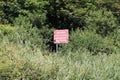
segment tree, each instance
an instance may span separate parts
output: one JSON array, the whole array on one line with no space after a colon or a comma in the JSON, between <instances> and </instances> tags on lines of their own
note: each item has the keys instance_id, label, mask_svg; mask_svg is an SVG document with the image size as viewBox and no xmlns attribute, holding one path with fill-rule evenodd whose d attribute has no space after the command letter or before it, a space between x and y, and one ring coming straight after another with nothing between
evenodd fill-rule
<instances>
[{"instance_id":1,"label":"tree","mask_svg":"<svg viewBox=\"0 0 120 80\"><path fill-rule=\"evenodd\" d=\"M117 18L115 18L111 11L107 11L106 9L103 9L95 11L91 11L88 13L88 17L87 15L85 20L87 29L89 29L96 32L97 33L103 35L101 36L106 36L112 34L110 33L114 33L114 29L115 31L118 27L117 22Z\"/></svg>"},{"instance_id":2,"label":"tree","mask_svg":"<svg viewBox=\"0 0 120 80\"><path fill-rule=\"evenodd\" d=\"M118 20L120 24L120 0L97 0L95 1L98 7L99 6L101 8L106 8L108 10L112 11L112 15L113 13L114 17L115 15Z\"/></svg>"},{"instance_id":3,"label":"tree","mask_svg":"<svg viewBox=\"0 0 120 80\"><path fill-rule=\"evenodd\" d=\"M44 5L47 4L47 1L39 0L40 1L36 0L1 0L0 3L0 11L1 15L0 13L1 20L0 18L1 23L8 23L13 24L14 19L18 17L19 15L26 16L28 17L33 25L33 26L37 26L38 27L42 25L45 17Z\"/></svg>"},{"instance_id":4,"label":"tree","mask_svg":"<svg viewBox=\"0 0 120 80\"><path fill-rule=\"evenodd\" d=\"M46 6L47 13L46 18L47 16L47 22L46 20L47 24L48 24L52 27L59 29L65 28L70 29L75 29L79 27L80 28L84 29L86 25L85 22L85 18L87 14L90 10L96 10L99 8L95 5L95 1L93 0L49 0L49 4L47 5Z\"/></svg>"}]
</instances>

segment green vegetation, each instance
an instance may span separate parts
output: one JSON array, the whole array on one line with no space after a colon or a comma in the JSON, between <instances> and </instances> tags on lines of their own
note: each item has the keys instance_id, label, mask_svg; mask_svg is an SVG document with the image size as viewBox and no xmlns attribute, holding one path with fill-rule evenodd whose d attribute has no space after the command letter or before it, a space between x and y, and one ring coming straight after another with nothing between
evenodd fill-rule
<instances>
[{"instance_id":1,"label":"green vegetation","mask_svg":"<svg viewBox=\"0 0 120 80\"><path fill-rule=\"evenodd\" d=\"M0 48L2 52L0 52L0 79L5 80L22 80L20 79L29 80L34 80L32 79L39 80L79 80L101 80L110 80L108 79L115 80L119 80L120 78L120 66L119 68L120 62L120 55L119 53L115 54L107 55L106 54L102 55L95 55L97 56L89 55L91 54L87 51L86 50L77 52L75 53L70 53L70 52L65 55L60 54L56 54L42 55L43 52L40 51L40 49L35 49L33 50L27 46L17 45L16 45L12 43L7 44L5 40L4 41L2 44L3 44Z\"/></svg>"},{"instance_id":2,"label":"green vegetation","mask_svg":"<svg viewBox=\"0 0 120 80\"><path fill-rule=\"evenodd\" d=\"M0 0L0 80L120 80L120 23L120 1L118 0L79 0ZM53 42L53 31L56 29L69 29L69 44L59 44L59 52L55 54L55 46Z\"/></svg>"},{"instance_id":3,"label":"green vegetation","mask_svg":"<svg viewBox=\"0 0 120 80\"><path fill-rule=\"evenodd\" d=\"M92 53L90 54L99 54L99 52L102 53L100 52L107 54L115 53L119 50L118 47L115 46L113 40L108 37L103 38L101 35L97 34L94 34L96 33L88 30L83 31L79 29L76 29L78 30L72 32L70 36L70 40L69 44L62 44L61 47L61 51L65 52L63 51L67 51L70 52L68 51L74 52L84 49L88 50L88 51Z\"/></svg>"}]
</instances>

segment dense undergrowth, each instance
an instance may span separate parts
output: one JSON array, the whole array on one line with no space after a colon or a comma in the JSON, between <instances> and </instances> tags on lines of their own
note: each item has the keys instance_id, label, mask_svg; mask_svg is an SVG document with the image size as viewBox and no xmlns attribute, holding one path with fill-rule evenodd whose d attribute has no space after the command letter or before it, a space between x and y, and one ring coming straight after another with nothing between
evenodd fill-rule
<instances>
[{"instance_id":1,"label":"dense undergrowth","mask_svg":"<svg viewBox=\"0 0 120 80\"><path fill-rule=\"evenodd\" d=\"M104 38L97 34L94 34L94 32L88 31L85 32L78 29L76 32L71 32L70 39L70 43L65 45L60 45L60 49L58 53L50 52L47 50L47 46L44 45L45 42L43 42L44 38L42 35L38 35L43 32L45 31L40 32L37 28L33 28L31 27L27 28L23 26L16 27L9 25L0 25L0 75L0 79L3 80L119 80L120 78L120 60L119 47L115 45L114 44L114 40L109 37ZM93 54L97 54L98 55L93 55ZM119 39L118 37L115 39ZM119 40L118 43L116 44L119 44ZM46 42L47 44L47 39Z\"/></svg>"},{"instance_id":2,"label":"dense undergrowth","mask_svg":"<svg viewBox=\"0 0 120 80\"><path fill-rule=\"evenodd\" d=\"M120 80L120 0L0 0L0 80ZM59 44L59 51L55 54L55 45L53 41L53 33L55 29L69 29L69 44Z\"/></svg>"},{"instance_id":3,"label":"dense undergrowth","mask_svg":"<svg viewBox=\"0 0 120 80\"><path fill-rule=\"evenodd\" d=\"M2 46L0 46L0 79L3 80L119 80L120 78L120 56L119 51L117 54L113 54L107 55L106 54L93 56L87 50L83 50L73 53L74 52L70 52L64 55L59 53L50 53L43 56L42 54L45 52L41 52L41 50L37 48L37 49L32 50L30 47L11 43L8 44L4 41Z\"/></svg>"}]
</instances>

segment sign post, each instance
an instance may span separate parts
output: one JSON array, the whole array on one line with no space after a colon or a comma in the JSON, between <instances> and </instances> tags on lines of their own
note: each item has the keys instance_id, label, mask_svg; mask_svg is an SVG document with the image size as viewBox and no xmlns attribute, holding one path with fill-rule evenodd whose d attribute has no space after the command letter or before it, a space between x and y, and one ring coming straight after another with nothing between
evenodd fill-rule
<instances>
[{"instance_id":1,"label":"sign post","mask_svg":"<svg viewBox=\"0 0 120 80\"><path fill-rule=\"evenodd\" d=\"M56 52L58 52L58 44L63 43L68 43L69 35L69 33L68 29L64 29L62 30L55 30L54 33L54 44L56 44Z\"/></svg>"},{"instance_id":2,"label":"sign post","mask_svg":"<svg viewBox=\"0 0 120 80\"><path fill-rule=\"evenodd\" d=\"M58 52L58 44L56 44L56 52Z\"/></svg>"}]
</instances>

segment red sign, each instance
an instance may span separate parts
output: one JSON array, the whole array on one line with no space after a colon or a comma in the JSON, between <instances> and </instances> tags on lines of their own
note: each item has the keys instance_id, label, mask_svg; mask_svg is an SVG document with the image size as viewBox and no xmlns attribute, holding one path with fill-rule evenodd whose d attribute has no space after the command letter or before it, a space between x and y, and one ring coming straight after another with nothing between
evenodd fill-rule
<instances>
[{"instance_id":1,"label":"red sign","mask_svg":"<svg viewBox=\"0 0 120 80\"><path fill-rule=\"evenodd\" d=\"M68 29L63 29L65 30L55 30L54 33L54 42L55 44L62 43L68 43L69 35Z\"/></svg>"}]
</instances>

